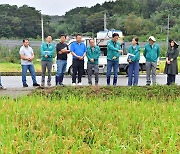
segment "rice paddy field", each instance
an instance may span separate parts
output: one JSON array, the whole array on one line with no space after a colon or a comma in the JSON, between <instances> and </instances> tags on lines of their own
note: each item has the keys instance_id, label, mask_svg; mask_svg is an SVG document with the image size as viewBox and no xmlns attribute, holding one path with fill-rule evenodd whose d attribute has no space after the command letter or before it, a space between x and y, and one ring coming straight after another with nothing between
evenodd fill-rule
<instances>
[{"instance_id":1,"label":"rice paddy field","mask_svg":"<svg viewBox=\"0 0 180 154\"><path fill-rule=\"evenodd\" d=\"M171 153L175 154L180 152L180 87L175 85L170 87L164 86L140 87L59 87L47 89L38 89L27 96L23 96L19 98L14 99L7 97L0 97L0 153L35 153L41 154L53 153L76 154L87 153L98 154L105 153L109 154L134 153L142 153L147 154L162 153L167 154Z\"/></svg>"}]
</instances>

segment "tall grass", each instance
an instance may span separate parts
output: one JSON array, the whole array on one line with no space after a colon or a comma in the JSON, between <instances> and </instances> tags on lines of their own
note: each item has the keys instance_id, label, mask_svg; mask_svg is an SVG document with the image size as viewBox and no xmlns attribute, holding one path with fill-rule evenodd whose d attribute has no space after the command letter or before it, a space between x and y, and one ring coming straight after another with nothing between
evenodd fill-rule
<instances>
[{"instance_id":1,"label":"tall grass","mask_svg":"<svg viewBox=\"0 0 180 154\"><path fill-rule=\"evenodd\" d=\"M0 153L178 153L180 149L180 140L179 136L180 128L180 100L179 91L180 93L180 87L174 86L170 87L156 86L158 87L141 88L143 87L127 88L119 88L107 87L95 88L83 87L79 88L69 87L62 87L45 90L38 90L29 96L22 97L17 99L5 98L0 98Z\"/></svg>"}]
</instances>

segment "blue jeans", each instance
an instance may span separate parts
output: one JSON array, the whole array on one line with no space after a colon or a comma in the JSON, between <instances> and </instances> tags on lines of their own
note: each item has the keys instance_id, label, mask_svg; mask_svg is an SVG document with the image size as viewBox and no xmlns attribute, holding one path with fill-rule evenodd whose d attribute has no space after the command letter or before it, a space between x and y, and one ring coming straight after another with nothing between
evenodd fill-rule
<instances>
[{"instance_id":1,"label":"blue jeans","mask_svg":"<svg viewBox=\"0 0 180 154\"><path fill-rule=\"evenodd\" d=\"M37 83L36 79L36 75L34 67L34 65L22 65L22 83L25 84L26 84L26 77L27 71L28 69L30 73L32 78L33 84L36 84Z\"/></svg>"},{"instance_id":2,"label":"blue jeans","mask_svg":"<svg viewBox=\"0 0 180 154\"><path fill-rule=\"evenodd\" d=\"M56 76L64 76L65 72L66 72L67 60L57 60L57 69Z\"/></svg>"},{"instance_id":3,"label":"blue jeans","mask_svg":"<svg viewBox=\"0 0 180 154\"><path fill-rule=\"evenodd\" d=\"M129 86L136 85L134 86L138 85L139 70L139 61L135 61L137 62L133 62L129 64L128 77L128 86ZM134 76L134 82L133 79L133 74Z\"/></svg>"},{"instance_id":4,"label":"blue jeans","mask_svg":"<svg viewBox=\"0 0 180 154\"><path fill-rule=\"evenodd\" d=\"M107 75L106 73L107 79L107 85L110 85L110 81L112 69L113 67L114 76L113 85L116 85L117 84L117 80L119 68L119 61L107 60Z\"/></svg>"},{"instance_id":5,"label":"blue jeans","mask_svg":"<svg viewBox=\"0 0 180 154\"><path fill-rule=\"evenodd\" d=\"M57 60L57 65L56 80L56 85L61 84L63 83L64 73L65 75L67 64L67 60Z\"/></svg>"}]
</instances>

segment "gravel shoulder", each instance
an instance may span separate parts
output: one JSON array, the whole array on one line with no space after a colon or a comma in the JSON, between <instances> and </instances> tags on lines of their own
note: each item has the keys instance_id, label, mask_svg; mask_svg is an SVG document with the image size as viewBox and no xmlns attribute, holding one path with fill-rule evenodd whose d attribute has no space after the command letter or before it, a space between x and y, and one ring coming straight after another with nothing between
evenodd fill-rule
<instances>
[{"instance_id":1,"label":"gravel shoulder","mask_svg":"<svg viewBox=\"0 0 180 154\"><path fill-rule=\"evenodd\" d=\"M15 98L27 95L34 91L36 89L34 88L9 88L5 90L0 90L0 99L2 97L6 97Z\"/></svg>"}]
</instances>

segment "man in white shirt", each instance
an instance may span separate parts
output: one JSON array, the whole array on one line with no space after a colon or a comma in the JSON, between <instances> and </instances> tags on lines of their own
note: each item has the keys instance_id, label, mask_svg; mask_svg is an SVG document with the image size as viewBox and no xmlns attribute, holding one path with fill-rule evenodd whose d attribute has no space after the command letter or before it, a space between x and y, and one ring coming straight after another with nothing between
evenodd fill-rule
<instances>
[{"instance_id":1,"label":"man in white shirt","mask_svg":"<svg viewBox=\"0 0 180 154\"><path fill-rule=\"evenodd\" d=\"M24 39L23 41L23 45L20 49L19 53L21 58L22 74L22 79L23 87L28 87L26 80L26 76L27 72L28 69L30 73L32 78L33 84L34 87L41 86L37 83L36 79L36 75L34 67L33 62L32 62L34 58L34 54L33 50L29 45L29 41L28 39Z\"/></svg>"}]
</instances>

